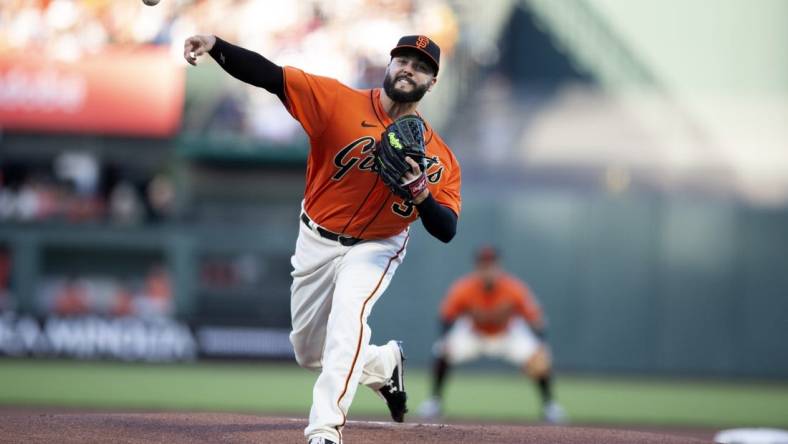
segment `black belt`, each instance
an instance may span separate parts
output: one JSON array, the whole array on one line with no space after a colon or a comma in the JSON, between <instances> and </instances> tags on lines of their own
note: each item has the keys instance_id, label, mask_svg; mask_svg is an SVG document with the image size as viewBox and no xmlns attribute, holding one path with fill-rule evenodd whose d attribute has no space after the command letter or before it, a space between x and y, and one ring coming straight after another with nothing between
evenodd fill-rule
<instances>
[{"instance_id":1,"label":"black belt","mask_svg":"<svg viewBox=\"0 0 788 444\"><path fill-rule=\"evenodd\" d=\"M301 220L308 228L312 229L313 225L319 235L326 239L337 242L344 246L352 246L364 240L363 239L342 235L326 230L313 222L305 213L301 213Z\"/></svg>"}]
</instances>

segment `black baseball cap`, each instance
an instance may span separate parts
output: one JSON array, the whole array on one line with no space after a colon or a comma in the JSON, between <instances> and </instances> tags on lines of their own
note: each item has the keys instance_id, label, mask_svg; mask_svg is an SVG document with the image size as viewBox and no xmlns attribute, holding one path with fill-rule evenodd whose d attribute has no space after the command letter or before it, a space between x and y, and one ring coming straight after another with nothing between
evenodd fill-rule
<instances>
[{"instance_id":1,"label":"black baseball cap","mask_svg":"<svg viewBox=\"0 0 788 444\"><path fill-rule=\"evenodd\" d=\"M427 37L422 35L410 35L401 37L396 45L391 51L390 55L393 57L406 51L410 50L410 51L414 50L426 56L427 61L431 64L434 69L435 75L438 73L440 57L440 48L434 41Z\"/></svg>"}]
</instances>

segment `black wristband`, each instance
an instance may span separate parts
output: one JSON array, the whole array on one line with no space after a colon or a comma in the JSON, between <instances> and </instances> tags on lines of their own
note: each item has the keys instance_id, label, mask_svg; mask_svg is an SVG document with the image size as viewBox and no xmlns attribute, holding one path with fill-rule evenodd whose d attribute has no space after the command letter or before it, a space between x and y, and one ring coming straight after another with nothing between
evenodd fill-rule
<instances>
[{"instance_id":1,"label":"black wristband","mask_svg":"<svg viewBox=\"0 0 788 444\"><path fill-rule=\"evenodd\" d=\"M416 205L423 225L430 234L445 243L447 243L456 235L457 217L452 210L438 203L430 193L425 200Z\"/></svg>"}]
</instances>

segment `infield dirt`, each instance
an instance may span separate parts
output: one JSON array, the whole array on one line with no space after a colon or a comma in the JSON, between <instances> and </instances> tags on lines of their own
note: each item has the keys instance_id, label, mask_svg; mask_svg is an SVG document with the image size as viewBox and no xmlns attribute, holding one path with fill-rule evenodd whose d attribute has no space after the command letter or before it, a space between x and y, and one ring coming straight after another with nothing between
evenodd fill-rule
<instances>
[{"instance_id":1,"label":"infield dirt","mask_svg":"<svg viewBox=\"0 0 788 444\"><path fill-rule=\"evenodd\" d=\"M122 413L88 412L3 408L0 412L0 443L261 443L304 444L303 430L306 425L306 419L298 419L223 413ZM441 444L450 443L498 444L511 443L534 444L675 444L712 443L705 433L692 436L658 432L569 426L565 427L528 425L391 423L370 421L350 421L343 430L344 444L391 443Z\"/></svg>"}]
</instances>

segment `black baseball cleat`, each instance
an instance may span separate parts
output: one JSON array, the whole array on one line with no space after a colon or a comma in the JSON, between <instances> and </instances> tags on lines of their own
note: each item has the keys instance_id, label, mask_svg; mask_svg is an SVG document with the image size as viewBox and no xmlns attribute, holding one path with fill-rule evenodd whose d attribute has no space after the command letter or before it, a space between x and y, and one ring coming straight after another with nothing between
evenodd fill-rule
<instances>
[{"instance_id":1,"label":"black baseball cleat","mask_svg":"<svg viewBox=\"0 0 788 444\"><path fill-rule=\"evenodd\" d=\"M325 438L316 437L311 439L308 442L308 444L337 444L333 441Z\"/></svg>"},{"instance_id":2,"label":"black baseball cleat","mask_svg":"<svg viewBox=\"0 0 788 444\"><path fill-rule=\"evenodd\" d=\"M404 422L404 414L408 412L407 403L407 396L404 383L405 364L406 358L400 341L389 341L395 342L398 351L397 356L397 362L390 379L378 391L379 395L385 400L390 411L392 419L396 422Z\"/></svg>"}]
</instances>

